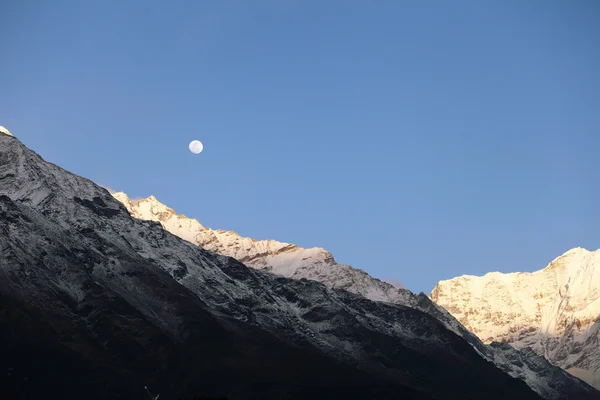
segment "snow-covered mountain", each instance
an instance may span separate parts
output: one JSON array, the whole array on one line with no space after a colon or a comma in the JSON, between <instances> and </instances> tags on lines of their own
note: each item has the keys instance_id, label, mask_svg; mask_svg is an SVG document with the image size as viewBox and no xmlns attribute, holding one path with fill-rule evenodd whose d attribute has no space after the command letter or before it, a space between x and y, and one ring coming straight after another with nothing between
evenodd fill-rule
<instances>
[{"instance_id":1,"label":"snow-covered mountain","mask_svg":"<svg viewBox=\"0 0 600 400\"><path fill-rule=\"evenodd\" d=\"M200 395L225 396L231 399L327 399L334 398L357 399L539 399L538 395L519 379L515 379L487 361L472 344L448 328L435 314L441 312L426 296L414 296L419 308L372 301L347 291L333 289L312 280L287 278L247 267L235 259L210 252L167 232L159 223L132 218L124 206L100 186L43 160L14 137L0 134L0 366L0 398L29 399L44 397L67 399L177 399ZM560 391L581 400L596 399L597 392L573 378ZM562 382L543 373L537 379L550 383Z\"/></svg>"},{"instance_id":2,"label":"snow-covered mountain","mask_svg":"<svg viewBox=\"0 0 600 400\"><path fill-rule=\"evenodd\" d=\"M533 351L596 387L600 389L600 250L590 251L576 247L555 259L544 269L531 273L515 273L505 274L494 272L481 277L463 276L439 282L431 294L431 299L445 308L469 329L485 342L506 342L519 349L530 347Z\"/></svg>"},{"instance_id":3,"label":"snow-covered mountain","mask_svg":"<svg viewBox=\"0 0 600 400\"><path fill-rule=\"evenodd\" d=\"M13 136L12 135L8 130L8 129L3 126L0 126L0 133L5 134L9 136Z\"/></svg>"},{"instance_id":4,"label":"snow-covered mountain","mask_svg":"<svg viewBox=\"0 0 600 400\"><path fill-rule=\"evenodd\" d=\"M271 240L257 240L243 237L232 231L215 230L205 227L198 221L178 214L172 209L161 203L153 196L143 199L131 200L124 192L112 193L135 218L158 222L168 231L207 250L232 257L256 269L295 279L305 279L320 282L333 289L343 289L371 300L390 303L412 308L432 315L448 329L462 337L482 356L510 375L523 380L539 394L548 399L577 399L589 395L579 391L580 382L551 365L544 359L531 354L497 346L493 347L485 345L443 308L430 301L424 294L416 295L408 290L396 287L372 277L365 272L347 265L337 264L333 256L322 248L304 249L295 245Z\"/></svg>"}]
</instances>

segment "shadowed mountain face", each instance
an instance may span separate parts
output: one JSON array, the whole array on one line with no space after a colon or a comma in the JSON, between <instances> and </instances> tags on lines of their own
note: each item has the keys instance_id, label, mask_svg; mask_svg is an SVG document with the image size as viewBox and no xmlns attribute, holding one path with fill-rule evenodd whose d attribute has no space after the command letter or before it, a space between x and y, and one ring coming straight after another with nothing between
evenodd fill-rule
<instances>
[{"instance_id":1,"label":"shadowed mountain face","mask_svg":"<svg viewBox=\"0 0 600 400\"><path fill-rule=\"evenodd\" d=\"M46 162L11 136L0 135L0 397L6 399L60 398L65 399L150 399L160 394L160 399L190 398L197 395L226 396L232 399L309 398L386 399L539 399L523 382L512 378L481 357L472 346L429 313L401 305L379 303L308 280L292 280L251 269L233 259L210 253L163 230L157 222L135 220L107 191L86 180Z\"/></svg>"}]
</instances>

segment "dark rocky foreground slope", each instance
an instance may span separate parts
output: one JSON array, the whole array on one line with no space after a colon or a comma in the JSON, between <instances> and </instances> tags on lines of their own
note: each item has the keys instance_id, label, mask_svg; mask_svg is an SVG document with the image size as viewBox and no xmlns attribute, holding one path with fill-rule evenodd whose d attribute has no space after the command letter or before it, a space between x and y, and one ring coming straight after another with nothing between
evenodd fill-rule
<instances>
[{"instance_id":1,"label":"dark rocky foreground slope","mask_svg":"<svg viewBox=\"0 0 600 400\"><path fill-rule=\"evenodd\" d=\"M209 253L164 231L157 223L132 219L119 202L92 182L47 163L14 137L0 134L0 399L60 398L65 399L151 399L160 394L160 400L200 395L223 396L233 399L335 398L356 399L539 399L522 381L510 377L480 356L473 347L430 314L409 307L375 302L307 280L294 281L251 269L233 259Z\"/></svg>"}]
</instances>

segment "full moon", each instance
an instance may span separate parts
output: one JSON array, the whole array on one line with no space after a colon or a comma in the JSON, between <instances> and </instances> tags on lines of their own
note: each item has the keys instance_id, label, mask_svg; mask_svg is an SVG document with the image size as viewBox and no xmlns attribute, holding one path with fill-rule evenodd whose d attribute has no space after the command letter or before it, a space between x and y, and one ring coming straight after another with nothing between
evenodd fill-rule
<instances>
[{"instance_id":1,"label":"full moon","mask_svg":"<svg viewBox=\"0 0 600 400\"><path fill-rule=\"evenodd\" d=\"M203 145L200 141L196 140L193 140L189 145L189 149L192 153L197 154L198 154L203 151Z\"/></svg>"}]
</instances>

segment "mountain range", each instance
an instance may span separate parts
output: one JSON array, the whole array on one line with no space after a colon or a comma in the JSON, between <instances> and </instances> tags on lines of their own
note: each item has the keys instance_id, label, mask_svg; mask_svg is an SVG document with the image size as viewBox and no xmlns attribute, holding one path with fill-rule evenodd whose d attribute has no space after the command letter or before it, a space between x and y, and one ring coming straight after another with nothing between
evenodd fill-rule
<instances>
[{"instance_id":1,"label":"mountain range","mask_svg":"<svg viewBox=\"0 0 600 400\"><path fill-rule=\"evenodd\" d=\"M485 346L469 331L443 308L429 301L423 294L416 295L409 291L372 277L365 272L347 265L337 264L333 256L325 250L320 248L305 249L295 245L271 240L258 240L242 237L233 231L215 230L205 227L197 220L177 214L175 210L161 203L153 196L146 198L132 200L124 192L117 192L112 195L120 201L135 218L159 222L165 229L178 236L207 250L235 258L246 265L256 269L295 279L307 279L320 282L331 288L346 290L371 300L403 305L433 314L449 329L464 338L488 359L492 361L500 368L511 375L525 380L532 388L545 397L559 399L567 398L568 391L555 389L552 384L539 379L540 370L539 363L548 368L546 360L526 350L526 346L518 347L525 350L520 352L496 343L492 346ZM525 359L525 363L521 367L511 362L516 358ZM559 373L560 378L566 382L572 381L568 375ZM570 385L563 382L559 387Z\"/></svg>"},{"instance_id":2,"label":"mountain range","mask_svg":"<svg viewBox=\"0 0 600 400\"><path fill-rule=\"evenodd\" d=\"M65 399L178 399L202 395L235 399L303 399L307 398L384 399L599 399L600 393L530 350L521 351L507 344L486 345L443 308L425 296L391 286L349 266L338 265L324 249L304 250L292 245L254 241L223 231L212 231L191 220L168 212L154 219L134 214L144 201L131 201L121 194L114 197L102 187L46 161L13 136L0 134L0 397L6 399L60 398ZM201 243L195 231L205 232Z\"/></svg>"}]
</instances>

